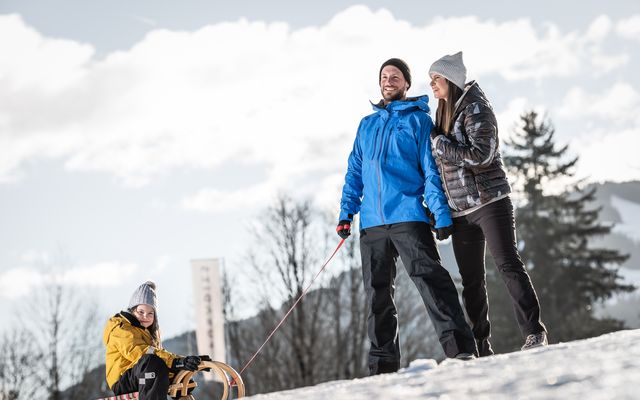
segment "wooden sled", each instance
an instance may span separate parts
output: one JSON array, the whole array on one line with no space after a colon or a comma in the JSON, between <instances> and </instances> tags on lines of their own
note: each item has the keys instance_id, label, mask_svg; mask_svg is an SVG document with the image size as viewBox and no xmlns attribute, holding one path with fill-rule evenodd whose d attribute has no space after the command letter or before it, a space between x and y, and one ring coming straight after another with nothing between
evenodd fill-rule
<instances>
[{"instance_id":1,"label":"wooden sled","mask_svg":"<svg viewBox=\"0 0 640 400\"><path fill-rule=\"evenodd\" d=\"M226 364L218 361L202 361L198 367L198 371L190 371L182 370L178 372L174 378L172 383L169 388L168 395L181 400L195 400L194 396L189 394L189 390L196 387L197 383L191 380L192 376L197 372L209 368L219 377L223 384L223 393L220 400L225 400L230 399L229 395L233 393L233 387L237 388L236 398L241 398L245 396L245 387L241 377L233 368Z\"/></svg>"},{"instance_id":2,"label":"wooden sled","mask_svg":"<svg viewBox=\"0 0 640 400\"><path fill-rule=\"evenodd\" d=\"M194 374L205 369L209 368L221 379L223 386L223 392L222 397L218 400L225 400L232 399L233 393L233 388L236 388L236 398L241 398L245 396L245 387L241 377L233 368L226 364L218 361L202 361L198 367L198 371L191 371L181 370L174 376L173 381L168 390L168 395L179 400L196 400L196 398L189 392L198 385L196 382L191 380ZM121 400L138 399L138 392L109 397L97 400Z\"/></svg>"}]
</instances>

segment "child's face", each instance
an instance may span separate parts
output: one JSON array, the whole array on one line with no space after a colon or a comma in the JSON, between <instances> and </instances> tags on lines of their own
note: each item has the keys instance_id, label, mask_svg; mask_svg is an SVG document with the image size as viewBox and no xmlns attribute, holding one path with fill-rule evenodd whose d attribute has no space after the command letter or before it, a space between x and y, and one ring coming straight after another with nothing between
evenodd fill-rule
<instances>
[{"instance_id":1,"label":"child's face","mask_svg":"<svg viewBox=\"0 0 640 400\"><path fill-rule=\"evenodd\" d=\"M155 317L155 310L151 306L144 304L139 304L133 311L133 313L143 327L148 328L153 324Z\"/></svg>"}]
</instances>

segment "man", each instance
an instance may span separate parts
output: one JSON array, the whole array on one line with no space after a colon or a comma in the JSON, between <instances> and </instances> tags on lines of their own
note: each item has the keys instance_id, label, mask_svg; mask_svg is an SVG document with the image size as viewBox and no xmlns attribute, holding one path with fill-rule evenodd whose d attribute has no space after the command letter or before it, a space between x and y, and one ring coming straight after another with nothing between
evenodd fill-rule
<instances>
[{"instance_id":1,"label":"man","mask_svg":"<svg viewBox=\"0 0 640 400\"><path fill-rule=\"evenodd\" d=\"M439 240L445 240L452 233L452 219L435 162L430 151L430 133L433 124L429 115L428 96L407 99L406 93L411 84L410 69L403 60L392 58L383 63L379 72L379 85L383 99L373 108L376 112L362 119L349 160L342 195L340 216L337 231L342 238L349 237L352 217L360 211L360 244L363 268L363 279L369 311L368 320L368 333L370 341L369 366L371 375L398 371L400 364L397 315L394 300L396 260L399 255L407 271L420 293L447 357L470 358L477 352L472 332L465 320L456 289L448 272L442 267L434 239L429 227L429 219L425 204L434 215L436 233Z\"/></svg>"}]
</instances>

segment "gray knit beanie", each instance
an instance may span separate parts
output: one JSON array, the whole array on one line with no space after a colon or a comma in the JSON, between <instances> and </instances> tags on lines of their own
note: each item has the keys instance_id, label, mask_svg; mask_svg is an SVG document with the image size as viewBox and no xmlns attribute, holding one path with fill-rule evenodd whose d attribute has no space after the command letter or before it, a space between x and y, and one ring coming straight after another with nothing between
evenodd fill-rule
<instances>
[{"instance_id":1,"label":"gray knit beanie","mask_svg":"<svg viewBox=\"0 0 640 400\"><path fill-rule=\"evenodd\" d=\"M157 300L155 291L156 287L155 283L151 281L147 281L141 285L136 289L131 297L128 308L131 309L141 304L145 304L153 307L155 311L157 308Z\"/></svg>"},{"instance_id":2,"label":"gray knit beanie","mask_svg":"<svg viewBox=\"0 0 640 400\"><path fill-rule=\"evenodd\" d=\"M466 79L466 68L463 62L462 53L461 51L452 55L446 55L433 63L429 70L429 75L431 78L435 74L442 76L453 83L460 88L464 90Z\"/></svg>"}]
</instances>

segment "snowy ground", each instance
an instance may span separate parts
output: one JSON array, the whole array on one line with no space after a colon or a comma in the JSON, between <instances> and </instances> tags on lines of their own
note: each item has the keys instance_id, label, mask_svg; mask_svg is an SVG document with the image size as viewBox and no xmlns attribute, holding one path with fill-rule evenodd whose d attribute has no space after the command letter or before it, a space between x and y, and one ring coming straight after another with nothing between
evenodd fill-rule
<instances>
[{"instance_id":1,"label":"snowy ground","mask_svg":"<svg viewBox=\"0 0 640 400\"><path fill-rule=\"evenodd\" d=\"M472 399L546 399L640 399L640 330L627 330L601 336L596 338L554 345L544 348L489 357L470 361L446 360L438 365L434 360L418 360L397 373L348 381L334 381L312 387L249 397L253 400L316 400L439 399L443 400Z\"/></svg>"}]
</instances>

